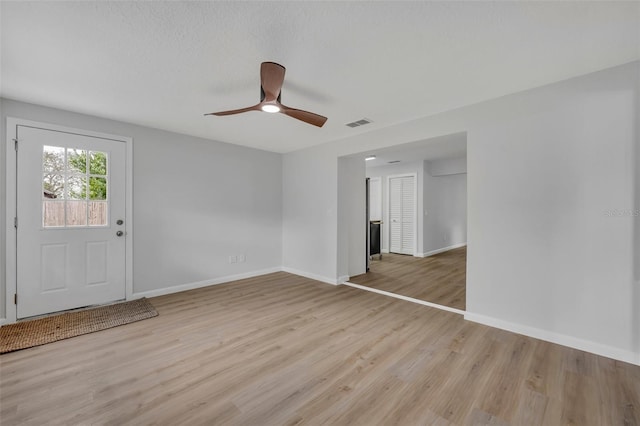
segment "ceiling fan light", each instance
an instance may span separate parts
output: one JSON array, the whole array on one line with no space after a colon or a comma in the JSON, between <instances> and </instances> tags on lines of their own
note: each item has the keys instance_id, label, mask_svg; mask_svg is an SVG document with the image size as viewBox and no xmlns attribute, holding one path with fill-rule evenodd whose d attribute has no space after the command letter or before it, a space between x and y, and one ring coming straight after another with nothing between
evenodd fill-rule
<instances>
[{"instance_id":1,"label":"ceiling fan light","mask_svg":"<svg viewBox=\"0 0 640 426\"><path fill-rule=\"evenodd\" d=\"M266 104L261 107L262 111L270 113L275 113L280 112L280 108L276 105L270 104Z\"/></svg>"}]
</instances>

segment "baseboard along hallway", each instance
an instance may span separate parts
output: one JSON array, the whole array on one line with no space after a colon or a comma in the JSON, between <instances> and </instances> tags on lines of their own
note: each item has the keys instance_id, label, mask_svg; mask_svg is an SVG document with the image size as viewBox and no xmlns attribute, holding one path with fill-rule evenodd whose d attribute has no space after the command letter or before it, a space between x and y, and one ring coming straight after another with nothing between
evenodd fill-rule
<instances>
[{"instance_id":1,"label":"baseboard along hallway","mask_svg":"<svg viewBox=\"0 0 640 426\"><path fill-rule=\"evenodd\" d=\"M470 322L455 314L345 286L333 286L283 272L152 298L159 317L1 356L0 413L3 424L151 424L184 424L275 425L304 423L313 425L466 424L572 424L589 425L640 424L638 411L640 367Z\"/></svg>"}]
</instances>

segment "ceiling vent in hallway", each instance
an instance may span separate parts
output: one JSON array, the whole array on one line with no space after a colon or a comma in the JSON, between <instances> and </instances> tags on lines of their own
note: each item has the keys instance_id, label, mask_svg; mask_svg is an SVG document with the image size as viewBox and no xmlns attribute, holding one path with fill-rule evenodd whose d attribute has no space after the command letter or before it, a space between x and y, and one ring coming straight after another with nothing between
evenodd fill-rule
<instances>
[{"instance_id":1,"label":"ceiling vent in hallway","mask_svg":"<svg viewBox=\"0 0 640 426\"><path fill-rule=\"evenodd\" d=\"M366 118L365 118L349 123L347 123L346 126L353 128L371 123L372 121Z\"/></svg>"}]
</instances>

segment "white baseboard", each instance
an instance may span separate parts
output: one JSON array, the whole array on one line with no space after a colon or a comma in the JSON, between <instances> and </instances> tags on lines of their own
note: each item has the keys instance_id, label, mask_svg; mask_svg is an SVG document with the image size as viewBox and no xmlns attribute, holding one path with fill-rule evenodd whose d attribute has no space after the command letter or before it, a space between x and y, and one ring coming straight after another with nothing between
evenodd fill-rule
<instances>
[{"instance_id":1,"label":"white baseboard","mask_svg":"<svg viewBox=\"0 0 640 426\"><path fill-rule=\"evenodd\" d=\"M140 292L134 292L131 299L136 299L144 297L153 297L175 293L224 283L243 279L256 277L262 275L282 271L281 267L275 267L244 273L207 280L168 287Z\"/></svg>"},{"instance_id":2,"label":"white baseboard","mask_svg":"<svg viewBox=\"0 0 640 426\"><path fill-rule=\"evenodd\" d=\"M387 253L388 255L389 251L388 249L381 249L381 253L384 253L382 254Z\"/></svg>"},{"instance_id":3,"label":"white baseboard","mask_svg":"<svg viewBox=\"0 0 640 426\"><path fill-rule=\"evenodd\" d=\"M337 279L332 279L318 275L286 267L274 267L265 269L211 279L151 290L133 293L131 299L138 299L144 297L154 297L176 293L240 280L282 271L308 278L333 285L338 285L348 281L349 276L342 276ZM6 318L0 318L0 326L10 323Z\"/></svg>"},{"instance_id":4,"label":"white baseboard","mask_svg":"<svg viewBox=\"0 0 640 426\"><path fill-rule=\"evenodd\" d=\"M465 243L461 243L442 248L423 253L419 253L414 256L416 257L420 257L422 258L431 256L440 253L455 249L466 246L467 245L466 241Z\"/></svg>"},{"instance_id":5,"label":"white baseboard","mask_svg":"<svg viewBox=\"0 0 640 426\"><path fill-rule=\"evenodd\" d=\"M509 331L553 343L592 353L636 365L640 365L640 354L625 350L566 335L511 322L506 321L484 315L466 312L463 318L470 321Z\"/></svg>"},{"instance_id":6,"label":"white baseboard","mask_svg":"<svg viewBox=\"0 0 640 426\"><path fill-rule=\"evenodd\" d=\"M338 285L347 280L348 276L344 281L340 281L342 277L338 279L321 276L316 274L303 271L292 268L286 267L281 267L281 271L289 273L318 281L324 282L325 283L334 285Z\"/></svg>"}]
</instances>

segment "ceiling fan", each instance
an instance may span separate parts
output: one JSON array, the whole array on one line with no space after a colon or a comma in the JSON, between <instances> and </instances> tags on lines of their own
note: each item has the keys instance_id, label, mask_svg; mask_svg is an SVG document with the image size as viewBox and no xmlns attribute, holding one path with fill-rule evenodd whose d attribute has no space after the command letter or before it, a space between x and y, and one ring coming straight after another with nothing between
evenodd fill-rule
<instances>
[{"instance_id":1,"label":"ceiling fan","mask_svg":"<svg viewBox=\"0 0 640 426\"><path fill-rule=\"evenodd\" d=\"M285 106L281 102L281 91L284 79L285 71L285 67L279 64L272 62L263 62L260 69L261 83L261 99L259 103L253 106L245 108L211 113L204 115L210 115L223 116L253 111L262 111L270 113L281 113L315 126L322 127L328 118L326 117L306 111Z\"/></svg>"}]
</instances>

